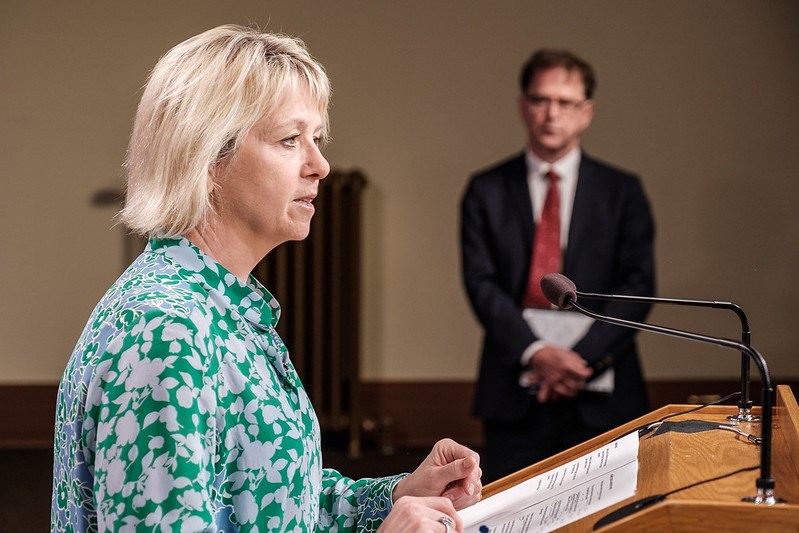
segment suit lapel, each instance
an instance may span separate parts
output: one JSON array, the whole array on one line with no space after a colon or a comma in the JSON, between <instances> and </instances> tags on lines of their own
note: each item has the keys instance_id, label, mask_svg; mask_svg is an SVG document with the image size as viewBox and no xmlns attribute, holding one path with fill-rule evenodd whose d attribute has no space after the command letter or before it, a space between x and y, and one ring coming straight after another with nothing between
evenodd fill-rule
<instances>
[{"instance_id":1,"label":"suit lapel","mask_svg":"<svg viewBox=\"0 0 799 533\"><path fill-rule=\"evenodd\" d=\"M517 220L521 221L524 234L527 243L532 242L534 231L533 215L530 192L527 180L527 171L524 154L515 159L512 163L508 177L508 185L509 201L511 208L517 212Z\"/></svg>"},{"instance_id":2,"label":"suit lapel","mask_svg":"<svg viewBox=\"0 0 799 533\"><path fill-rule=\"evenodd\" d=\"M585 245L585 236L587 227L590 223L591 200L599 193L594 166L590 158L583 153L581 157L578 173L578 177L571 217L567 247L564 257L563 273L570 277L574 275L573 268L575 255L580 248Z\"/></svg>"}]
</instances>

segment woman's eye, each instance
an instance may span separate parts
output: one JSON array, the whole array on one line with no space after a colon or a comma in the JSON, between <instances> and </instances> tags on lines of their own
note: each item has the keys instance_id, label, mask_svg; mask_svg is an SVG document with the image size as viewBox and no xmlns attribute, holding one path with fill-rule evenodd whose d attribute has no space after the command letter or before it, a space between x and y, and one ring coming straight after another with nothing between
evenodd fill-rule
<instances>
[{"instance_id":1,"label":"woman's eye","mask_svg":"<svg viewBox=\"0 0 799 533\"><path fill-rule=\"evenodd\" d=\"M292 147L296 145L299 135L294 135L284 139L281 141L284 145Z\"/></svg>"}]
</instances>

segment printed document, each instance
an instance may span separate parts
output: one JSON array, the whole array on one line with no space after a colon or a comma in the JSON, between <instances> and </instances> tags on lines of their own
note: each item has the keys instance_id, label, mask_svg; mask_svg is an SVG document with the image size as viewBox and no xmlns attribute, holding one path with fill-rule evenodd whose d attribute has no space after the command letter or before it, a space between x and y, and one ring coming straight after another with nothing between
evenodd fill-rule
<instances>
[{"instance_id":1,"label":"printed document","mask_svg":"<svg viewBox=\"0 0 799 533\"><path fill-rule=\"evenodd\" d=\"M549 532L635 495L637 483L639 438L636 431L577 459L511 487L459 512L466 533L540 533Z\"/></svg>"}]
</instances>

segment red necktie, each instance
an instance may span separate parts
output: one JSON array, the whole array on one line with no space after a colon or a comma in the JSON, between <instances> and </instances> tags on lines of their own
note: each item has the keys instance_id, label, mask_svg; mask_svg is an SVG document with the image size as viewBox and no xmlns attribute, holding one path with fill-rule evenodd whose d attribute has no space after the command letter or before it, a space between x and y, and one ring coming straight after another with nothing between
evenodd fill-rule
<instances>
[{"instance_id":1,"label":"red necktie","mask_svg":"<svg viewBox=\"0 0 799 533\"><path fill-rule=\"evenodd\" d=\"M560 201L557 183L559 176L551 170L545 174L549 181L548 190L539 222L536 228L533 251L531 261L528 282L527 292L523 301L524 307L550 308L551 304L541 292L540 283L542 277L550 273L558 273L561 269L560 216Z\"/></svg>"}]
</instances>

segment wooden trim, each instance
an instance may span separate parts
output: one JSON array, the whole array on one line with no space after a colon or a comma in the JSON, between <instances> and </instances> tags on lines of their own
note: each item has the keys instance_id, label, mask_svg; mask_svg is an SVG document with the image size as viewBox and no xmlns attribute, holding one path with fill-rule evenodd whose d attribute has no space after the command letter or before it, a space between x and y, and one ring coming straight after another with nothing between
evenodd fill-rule
<instances>
[{"instance_id":1,"label":"wooden trim","mask_svg":"<svg viewBox=\"0 0 799 533\"><path fill-rule=\"evenodd\" d=\"M474 384L470 382L367 382L362 385L362 413L373 440L383 447L389 439L389 447L426 447L443 437L449 437L470 446L479 448L482 444L481 421L471 416L471 409ZM663 380L652 381L647 384L650 408L654 409L669 404L697 403L723 396L739 390L740 381L728 380L703 380L699 381ZM756 404L760 404L760 383L752 381L750 385L751 395ZM799 391L799 379L780 382ZM370 439L367 431L365 438Z\"/></svg>"},{"instance_id":2,"label":"wooden trim","mask_svg":"<svg viewBox=\"0 0 799 533\"><path fill-rule=\"evenodd\" d=\"M0 438L0 449L33 449L52 448L54 439L54 422L57 391L58 384L36 385L0 385Z\"/></svg>"},{"instance_id":3,"label":"wooden trim","mask_svg":"<svg viewBox=\"0 0 799 533\"><path fill-rule=\"evenodd\" d=\"M363 438L367 447L371 441L384 448L401 447L428 447L441 438L448 437L468 446L478 447L482 441L480 421L470 415L474 385L470 382L364 382L361 387L361 413L365 422Z\"/></svg>"},{"instance_id":4,"label":"wooden trim","mask_svg":"<svg viewBox=\"0 0 799 533\"><path fill-rule=\"evenodd\" d=\"M773 414L772 451L772 470L780 488L777 493L778 497L795 504L799 501L799 406L793 391L787 391L784 387L779 386L776 394L775 409Z\"/></svg>"},{"instance_id":5,"label":"wooden trim","mask_svg":"<svg viewBox=\"0 0 799 533\"><path fill-rule=\"evenodd\" d=\"M431 382L382 382L374 381L363 383L360 392L364 447L376 446L388 451L394 448L428 447L440 438L449 437L471 447L480 448L482 443L481 423L470 415L474 386L472 382L453 381ZM52 447L54 431L54 414L57 390L57 384L39 385L0 385L0 449L43 449ZM658 380L647 383L651 409L670 404L692 403L692 397L722 396L738 390L740 383L736 380L710 380L696 381ZM753 381L751 391L755 404L760 404L760 384ZM799 392L799 379L779 381Z\"/></svg>"}]
</instances>

